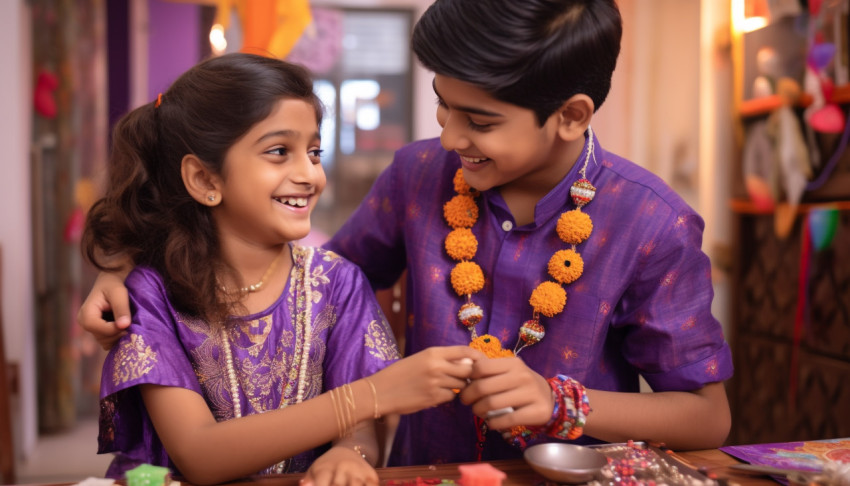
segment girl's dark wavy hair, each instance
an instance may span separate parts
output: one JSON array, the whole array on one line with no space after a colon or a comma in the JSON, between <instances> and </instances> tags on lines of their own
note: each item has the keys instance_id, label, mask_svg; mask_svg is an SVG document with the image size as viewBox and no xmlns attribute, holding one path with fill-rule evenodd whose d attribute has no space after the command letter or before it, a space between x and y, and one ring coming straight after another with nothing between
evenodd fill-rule
<instances>
[{"instance_id":1,"label":"girl's dark wavy hair","mask_svg":"<svg viewBox=\"0 0 850 486\"><path fill-rule=\"evenodd\" d=\"M195 201L185 188L181 175L181 161L186 154L194 154L214 173L221 175L226 152L256 124L266 118L280 99L299 99L313 105L319 126L322 118L322 105L313 91L311 78L305 68L278 60L250 54L232 53L203 61L180 76L162 96L160 105L151 102L128 113L115 125L108 167L108 182L105 195L95 203L88 213L81 244L85 257L100 270L115 270L108 262L116 255L128 256L133 264L150 266L162 275L172 303L178 310L211 322L222 322L235 308L236 302L227 300L218 289L216 273L230 271L220 258L220 243L210 208Z\"/></svg>"},{"instance_id":2,"label":"girl's dark wavy hair","mask_svg":"<svg viewBox=\"0 0 850 486\"><path fill-rule=\"evenodd\" d=\"M620 49L622 26L621 16L614 0L436 0L416 23L412 38L412 48L422 64L433 72L473 84L498 99L534 111L541 126L565 101L576 94L587 94L593 101L596 109L600 108L610 89L612 76Z\"/></svg>"}]
</instances>

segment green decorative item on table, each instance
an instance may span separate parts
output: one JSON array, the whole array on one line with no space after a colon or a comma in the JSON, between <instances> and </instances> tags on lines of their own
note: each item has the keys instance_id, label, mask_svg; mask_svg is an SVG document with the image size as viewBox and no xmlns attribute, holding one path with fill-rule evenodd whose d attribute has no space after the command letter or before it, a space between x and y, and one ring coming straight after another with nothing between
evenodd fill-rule
<instances>
[{"instance_id":1,"label":"green decorative item on table","mask_svg":"<svg viewBox=\"0 0 850 486\"><path fill-rule=\"evenodd\" d=\"M170 481L170 472L168 468L147 464L143 464L125 472L127 486L166 486Z\"/></svg>"}]
</instances>

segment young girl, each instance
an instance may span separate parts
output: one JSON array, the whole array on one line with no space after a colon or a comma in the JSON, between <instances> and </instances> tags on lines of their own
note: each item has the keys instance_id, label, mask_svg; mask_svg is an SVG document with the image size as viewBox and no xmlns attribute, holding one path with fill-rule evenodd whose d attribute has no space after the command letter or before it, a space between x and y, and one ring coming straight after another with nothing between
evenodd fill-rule
<instances>
[{"instance_id":1,"label":"young girl","mask_svg":"<svg viewBox=\"0 0 850 486\"><path fill-rule=\"evenodd\" d=\"M453 399L472 370L469 360L481 356L465 346L434 349L398 362L394 338L360 269L330 251L293 245L310 231L310 214L327 181L320 163L321 108L305 70L280 61L247 54L230 54L201 63L184 74L158 99L127 114L115 128L107 193L88 214L83 246L89 259L104 270L116 255L128 256L135 268L125 280L135 318L128 331L110 352L103 367L99 451L116 453L107 475L115 478L142 462L166 466L195 484L217 483L261 472L309 471L307 478L317 484L378 484L373 467L379 454L371 421L389 413L408 413Z\"/></svg>"}]
</instances>

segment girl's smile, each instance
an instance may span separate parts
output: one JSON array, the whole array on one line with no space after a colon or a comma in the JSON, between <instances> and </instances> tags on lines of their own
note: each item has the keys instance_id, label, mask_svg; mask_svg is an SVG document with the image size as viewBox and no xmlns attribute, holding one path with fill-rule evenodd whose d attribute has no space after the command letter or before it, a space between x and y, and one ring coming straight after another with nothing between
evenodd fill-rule
<instances>
[{"instance_id":1,"label":"girl's smile","mask_svg":"<svg viewBox=\"0 0 850 486\"><path fill-rule=\"evenodd\" d=\"M279 203L287 207L288 209L296 211L306 209L311 199L312 195L307 195L305 196L273 196L272 200L273 199Z\"/></svg>"}]
</instances>

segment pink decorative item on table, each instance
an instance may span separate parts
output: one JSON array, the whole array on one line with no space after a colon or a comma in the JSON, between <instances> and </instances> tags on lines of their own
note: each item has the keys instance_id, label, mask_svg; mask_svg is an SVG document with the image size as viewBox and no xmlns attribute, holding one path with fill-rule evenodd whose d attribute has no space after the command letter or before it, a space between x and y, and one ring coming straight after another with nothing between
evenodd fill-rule
<instances>
[{"instance_id":1,"label":"pink decorative item on table","mask_svg":"<svg viewBox=\"0 0 850 486\"><path fill-rule=\"evenodd\" d=\"M461 476L459 483L465 486L501 486L502 482L506 477L505 473L488 463L477 463L475 464L466 464L458 466Z\"/></svg>"}]
</instances>

